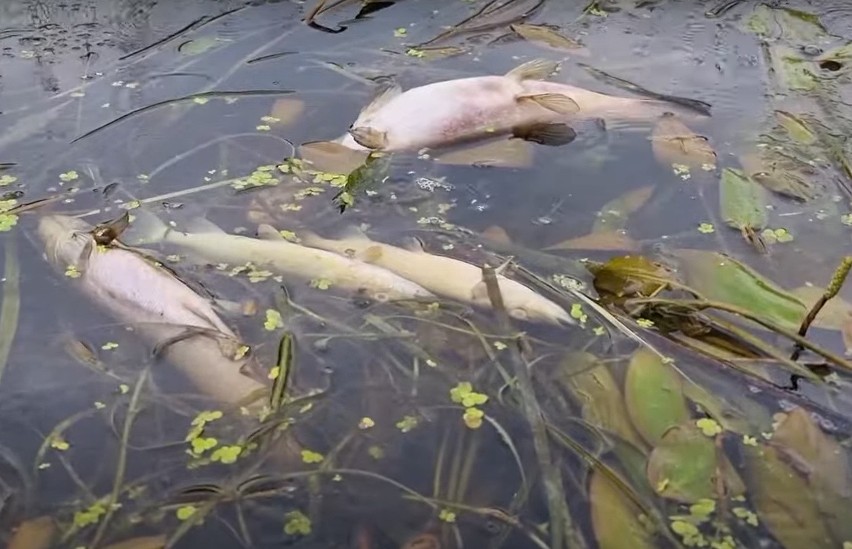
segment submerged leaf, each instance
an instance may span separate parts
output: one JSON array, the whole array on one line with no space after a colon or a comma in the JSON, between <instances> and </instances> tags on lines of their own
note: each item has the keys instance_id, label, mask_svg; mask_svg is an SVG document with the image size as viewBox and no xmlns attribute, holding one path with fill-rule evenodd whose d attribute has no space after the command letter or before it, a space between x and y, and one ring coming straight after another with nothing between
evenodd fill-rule
<instances>
[{"instance_id":1,"label":"submerged leaf","mask_svg":"<svg viewBox=\"0 0 852 549\"><path fill-rule=\"evenodd\" d=\"M363 164L367 157L368 153L364 151L353 150L339 143L328 141L316 141L302 144L298 150L300 158L311 164L312 168L318 171L332 173L348 174Z\"/></svg>"},{"instance_id":2,"label":"submerged leaf","mask_svg":"<svg viewBox=\"0 0 852 549\"><path fill-rule=\"evenodd\" d=\"M545 251L556 250L588 250L634 252L639 251L640 245L628 235L624 234L620 231L612 230L614 231L598 231L582 236L570 239L544 248Z\"/></svg>"},{"instance_id":3,"label":"submerged leaf","mask_svg":"<svg viewBox=\"0 0 852 549\"><path fill-rule=\"evenodd\" d=\"M166 547L167 539L165 535L156 535L154 536L146 536L129 539L106 546L105 549L162 549Z\"/></svg>"},{"instance_id":4,"label":"submerged leaf","mask_svg":"<svg viewBox=\"0 0 852 549\"><path fill-rule=\"evenodd\" d=\"M747 154L740 156L740 161L746 174L752 179L769 190L784 196L804 201L812 198L815 194L815 186L810 181L807 171L812 168L801 165L797 166L788 158L782 158L773 151L763 148L759 152Z\"/></svg>"},{"instance_id":5,"label":"submerged leaf","mask_svg":"<svg viewBox=\"0 0 852 549\"><path fill-rule=\"evenodd\" d=\"M786 549L829 547L836 547L822 517L815 498L806 481L789 465L785 462L777 449L766 444L756 447L744 446L748 474L746 478L748 483L750 495L761 522Z\"/></svg>"},{"instance_id":6,"label":"submerged leaf","mask_svg":"<svg viewBox=\"0 0 852 549\"><path fill-rule=\"evenodd\" d=\"M680 271L684 274L686 283L708 300L721 302L741 308L755 315L772 321L782 327L790 329L797 329L806 312L804 304L794 296L743 264L723 254L700 250L681 249L675 252L680 264Z\"/></svg>"},{"instance_id":7,"label":"submerged leaf","mask_svg":"<svg viewBox=\"0 0 852 549\"><path fill-rule=\"evenodd\" d=\"M689 419L689 410L683 392L682 379L670 364L666 364L658 355L643 347L634 352L627 370L625 381L625 404L631 420L637 430L650 445L655 445L667 430Z\"/></svg>"},{"instance_id":8,"label":"submerged leaf","mask_svg":"<svg viewBox=\"0 0 852 549\"><path fill-rule=\"evenodd\" d=\"M828 526L837 540L852 540L852 524L849 520L848 512L852 503L852 483L850 483L850 469L847 452L837 441L825 434L803 408L797 407L786 414L785 418L779 423L773 436L772 442L786 462L792 464L807 481L813 498L822 512Z\"/></svg>"},{"instance_id":9,"label":"submerged leaf","mask_svg":"<svg viewBox=\"0 0 852 549\"><path fill-rule=\"evenodd\" d=\"M263 117L269 119L269 121L277 124L286 125L293 123L297 120L304 110L305 106L304 101L298 99L285 97L277 99L272 106L269 117Z\"/></svg>"},{"instance_id":10,"label":"submerged leaf","mask_svg":"<svg viewBox=\"0 0 852 549\"><path fill-rule=\"evenodd\" d=\"M651 549L657 547L652 535L645 526L643 519L642 509L620 489L617 483L599 470L595 470L591 476L589 491L593 529L600 549Z\"/></svg>"},{"instance_id":11,"label":"submerged leaf","mask_svg":"<svg viewBox=\"0 0 852 549\"><path fill-rule=\"evenodd\" d=\"M755 183L740 170L729 168L725 168L722 173L720 184L720 208L722 217L729 226L739 230L748 228L759 230L765 227L768 221L766 192L763 187Z\"/></svg>"},{"instance_id":12,"label":"submerged leaf","mask_svg":"<svg viewBox=\"0 0 852 549\"><path fill-rule=\"evenodd\" d=\"M645 446L629 419L620 388L607 365L601 364L575 374L577 363L584 367L597 361L596 357L587 353L572 353L561 361L561 372L565 372L555 380L567 387L572 395L580 404L582 418L595 427L611 432L641 449Z\"/></svg>"},{"instance_id":13,"label":"submerged leaf","mask_svg":"<svg viewBox=\"0 0 852 549\"><path fill-rule=\"evenodd\" d=\"M775 115L780 125L785 129L792 139L802 144L808 145L814 143L817 137L804 121L800 117L786 111L776 110Z\"/></svg>"},{"instance_id":14,"label":"submerged leaf","mask_svg":"<svg viewBox=\"0 0 852 549\"><path fill-rule=\"evenodd\" d=\"M57 532L57 525L51 516L40 516L23 522L16 528L13 535L6 546L6 549L47 549L53 546L53 539Z\"/></svg>"},{"instance_id":15,"label":"submerged leaf","mask_svg":"<svg viewBox=\"0 0 852 549\"><path fill-rule=\"evenodd\" d=\"M547 25L540 25L521 23L510 25L511 30L523 38L532 42L538 42L557 49L566 49L571 50L583 47L580 43L563 35L558 31L558 27Z\"/></svg>"},{"instance_id":16,"label":"submerged leaf","mask_svg":"<svg viewBox=\"0 0 852 549\"><path fill-rule=\"evenodd\" d=\"M482 144L458 148L437 154L434 159L438 164L453 165L526 168L532 166L533 156L533 146L530 142L520 139L500 139Z\"/></svg>"},{"instance_id":17,"label":"submerged leaf","mask_svg":"<svg viewBox=\"0 0 852 549\"><path fill-rule=\"evenodd\" d=\"M653 129L651 137L653 153L658 162L665 166L680 165L695 168L715 167L717 156L707 138L699 135L691 130L671 113L666 113L660 120Z\"/></svg>"},{"instance_id":18,"label":"submerged leaf","mask_svg":"<svg viewBox=\"0 0 852 549\"><path fill-rule=\"evenodd\" d=\"M639 210L650 198L654 190L654 186L650 185L646 185L630 191L606 203L600 211L592 229L593 233L621 230L625 228L629 216Z\"/></svg>"},{"instance_id":19,"label":"submerged leaf","mask_svg":"<svg viewBox=\"0 0 852 549\"><path fill-rule=\"evenodd\" d=\"M708 437L692 423L677 426L667 431L650 455L647 468L648 480L659 496L683 502L692 503L704 499L714 499L717 494L716 476L721 470L726 493L735 496L744 493L745 489L743 483L732 466L724 455L718 452L714 441Z\"/></svg>"}]
</instances>

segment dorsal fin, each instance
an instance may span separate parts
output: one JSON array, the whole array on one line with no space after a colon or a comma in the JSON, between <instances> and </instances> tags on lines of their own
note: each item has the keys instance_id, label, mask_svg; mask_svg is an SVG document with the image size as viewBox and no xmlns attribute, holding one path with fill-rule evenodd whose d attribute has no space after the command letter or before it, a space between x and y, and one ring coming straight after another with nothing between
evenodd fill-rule
<instances>
[{"instance_id":1,"label":"dorsal fin","mask_svg":"<svg viewBox=\"0 0 852 549\"><path fill-rule=\"evenodd\" d=\"M402 93L402 90L398 83L393 83L393 84L385 88L368 104L361 110L353 126L356 126L362 120L375 113L393 99Z\"/></svg>"},{"instance_id":2,"label":"dorsal fin","mask_svg":"<svg viewBox=\"0 0 852 549\"><path fill-rule=\"evenodd\" d=\"M546 80L551 74L557 70L559 66L559 62L543 59L534 59L518 66L509 71L505 76L518 81L531 80Z\"/></svg>"}]
</instances>

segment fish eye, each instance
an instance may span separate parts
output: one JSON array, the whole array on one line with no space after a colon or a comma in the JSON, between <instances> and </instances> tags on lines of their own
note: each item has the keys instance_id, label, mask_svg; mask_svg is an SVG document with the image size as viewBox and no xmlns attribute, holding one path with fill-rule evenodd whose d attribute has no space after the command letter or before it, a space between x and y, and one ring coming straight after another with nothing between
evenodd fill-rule
<instances>
[{"instance_id":1,"label":"fish eye","mask_svg":"<svg viewBox=\"0 0 852 549\"><path fill-rule=\"evenodd\" d=\"M529 315L525 308L516 308L511 311L511 316L520 320L529 320Z\"/></svg>"},{"instance_id":2,"label":"fish eye","mask_svg":"<svg viewBox=\"0 0 852 549\"><path fill-rule=\"evenodd\" d=\"M378 292L373 296L375 300L384 303L389 301L389 295L386 293L382 292Z\"/></svg>"}]
</instances>

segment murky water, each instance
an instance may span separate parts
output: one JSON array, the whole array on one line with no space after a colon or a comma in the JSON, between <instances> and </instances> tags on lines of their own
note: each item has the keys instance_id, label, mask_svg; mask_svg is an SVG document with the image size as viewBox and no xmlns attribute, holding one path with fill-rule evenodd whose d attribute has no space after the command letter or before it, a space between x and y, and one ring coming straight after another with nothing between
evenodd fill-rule
<instances>
[{"instance_id":1,"label":"murky water","mask_svg":"<svg viewBox=\"0 0 852 549\"><path fill-rule=\"evenodd\" d=\"M846 351L852 347L852 290L843 287L806 335L813 346L790 360L798 324L851 249L846 53L821 58L852 39L852 12L841 2L804 2L794 9L741 2L594 2L586 6L551 1L329 2L305 24L313 2L150 1L16 2L0 5L0 166L4 279L0 323L0 437L0 535L29 547L195 547L345 547L354 549L464 547L839 547L852 542L848 527L850 402ZM180 371L168 359L169 342L144 340L145 326L120 321L80 290L86 266L50 265L36 230L42 216L63 213L98 225L129 211L135 220L151 214L182 229L215 226L253 238L260 224L272 225L285 238L302 245L312 232L336 238L358 226L374 240L409 247L414 236L432 253L496 267L509 257L526 270L506 271L569 310L577 327L510 320L457 300L387 303L344 290L324 278L282 276L259 265L198 255L161 241L142 246L203 297L249 349L251 375L267 392L256 405L230 406L204 392L204 362ZM697 161L695 150L674 154L660 123L577 122L575 141L555 148L512 139L486 150L457 150L453 161L432 151L393 154L353 187L352 162L318 155L301 145L341 137L382 82L393 79L405 89L441 80L504 73L538 56L563 62L555 80L617 96L635 96L637 89L709 103L713 116L690 120L676 138L693 147L701 135L716 153L712 163ZM730 200L735 170L762 182L784 173L807 179L807 201L758 187ZM673 301L690 298L731 304L771 325L742 327L727 316L700 317ZM624 256L643 256L680 267L671 280L647 264L610 263L609 276L585 267ZM545 40L524 39L519 23L545 28ZM723 271L727 259L719 251L755 270ZM553 43L556 32L580 44L565 48ZM242 246L222 241L221 249L238 258ZM578 300L576 287L605 306ZM619 301L637 295L654 306ZM355 201L341 211L342 190Z\"/></svg>"}]
</instances>

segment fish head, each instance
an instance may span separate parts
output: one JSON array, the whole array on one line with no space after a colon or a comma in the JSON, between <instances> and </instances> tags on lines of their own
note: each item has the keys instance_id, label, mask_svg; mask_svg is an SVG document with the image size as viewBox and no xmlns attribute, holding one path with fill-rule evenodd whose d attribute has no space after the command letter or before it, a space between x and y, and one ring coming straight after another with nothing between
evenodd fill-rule
<instances>
[{"instance_id":1,"label":"fish head","mask_svg":"<svg viewBox=\"0 0 852 549\"><path fill-rule=\"evenodd\" d=\"M90 233L93 227L81 219L63 215L47 215L40 219L37 232L43 243L48 260L55 265L64 265L75 264L84 252L93 242L93 238Z\"/></svg>"},{"instance_id":2,"label":"fish head","mask_svg":"<svg viewBox=\"0 0 852 549\"><path fill-rule=\"evenodd\" d=\"M563 308L549 300L538 295L534 295L525 300L513 303L507 307L507 311L510 317L521 321L546 323L561 326L572 325L577 324Z\"/></svg>"}]
</instances>

